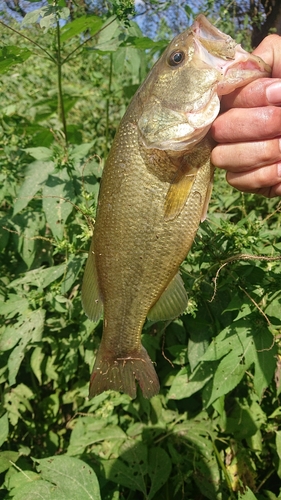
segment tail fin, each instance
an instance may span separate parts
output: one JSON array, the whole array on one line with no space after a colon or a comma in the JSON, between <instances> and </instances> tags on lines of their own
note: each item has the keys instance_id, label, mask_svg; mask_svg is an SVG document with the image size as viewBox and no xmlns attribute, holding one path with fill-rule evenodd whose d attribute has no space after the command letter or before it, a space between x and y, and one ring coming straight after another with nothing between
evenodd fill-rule
<instances>
[{"instance_id":1,"label":"tail fin","mask_svg":"<svg viewBox=\"0 0 281 500\"><path fill-rule=\"evenodd\" d=\"M129 356L119 358L111 353L106 352L101 346L98 352L90 382L90 389L89 394L90 398L103 392L110 389L126 393L132 398L136 398L136 380L137 380L145 398L150 398L159 392L159 381L151 360L143 346L140 351Z\"/></svg>"}]
</instances>

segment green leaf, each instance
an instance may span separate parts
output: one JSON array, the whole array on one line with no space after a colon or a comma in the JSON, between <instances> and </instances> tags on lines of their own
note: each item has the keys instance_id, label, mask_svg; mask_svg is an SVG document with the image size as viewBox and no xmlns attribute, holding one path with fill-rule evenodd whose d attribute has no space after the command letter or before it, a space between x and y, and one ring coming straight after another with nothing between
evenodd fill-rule
<instances>
[{"instance_id":1,"label":"green leaf","mask_svg":"<svg viewBox=\"0 0 281 500\"><path fill-rule=\"evenodd\" d=\"M0 453L0 473L1 473L8 469L13 465L12 462L16 462L17 461L19 457L19 453L18 452L10 451L3 451L1 452Z\"/></svg>"},{"instance_id":2,"label":"green leaf","mask_svg":"<svg viewBox=\"0 0 281 500\"><path fill-rule=\"evenodd\" d=\"M17 374L19 370L20 365L24 357L26 350L29 343L36 342L40 341L44 327L45 311L42 309L30 312L27 317L23 318L17 323L13 326L14 330L13 338L13 342L20 340L19 344L15 347L9 357L8 363L9 375L9 384L11 385L15 384ZM7 337L5 335L4 339Z\"/></svg>"},{"instance_id":3,"label":"green leaf","mask_svg":"<svg viewBox=\"0 0 281 500\"><path fill-rule=\"evenodd\" d=\"M108 425L102 420L96 421L91 418L84 419L79 419L77 422L71 435L70 444L68 448L68 455L77 455L82 453L88 447L103 441L107 441L112 444L118 442L122 442L126 440L126 435L120 427Z\"/></svg>"},{"instance_id":4,"label":"green leaf","mask_svg":"<svg viewBox=\"0 0 281 500\"><path fill-rule=\"evenodd\" d=\"M147 37L130 36L125 40L121 46L132 46L138 49L145 50L152 48L161 49L166 47L168 43L164 40L155 41Z\"/></svg>"},{"instance_id":5,"label":"green leaf","mask_svg":"<svg viewBox=\"0 0 281 500\"><path fill-rule=\"evenodd\" d=\"M49 498L47 495L46 499L55 500L101 500L99 486L96 475L92 468L86 463L79 459L66 456L54 456L41 460L36 460L39 464L36 469L41 473L42 479L52 484L52 493Z\"/></svg>"},{"instance_id":6,"label":"green leaf","mask_svg":"<svg viewBox=\"0 0 281 500\"><path fill-rule=\"evenodd\" d=\"M168 455L163 448L152 448L149 452L148 471L151 481L151 485L149 493L147 499L152 500L157 492L167 481L170 475L172 467L171 461Z\"/></svg>"},{"instance_id":7,"label":"green leaf","mask_svg":"<svg viewBox=\"0 0 281 500\"><path fill-rule=\"evenodd\" d=\"M92 16L82 16L66 24L61 30L61 41L62 43L87 30L91 30L91 36L98 32L103 24L103 20L100 17L91 15Z\"/></svg>"},{"instance_id":8,"label":"green leaf","mask_svg":"<svg viewBox=\"0 0 281 500\"><path fill-rule=\"evenodd\" d=\"M0 49L0 73L5 73L11 66L22 63L28 59L32 54L30 50L26 48L22 48L15 46L5 46Z\"/></svg>"},{"instance_id":9,"label":"green leaf","mask_svg":"<svg viewBox=\"0 0 281 500\"><path fill-rule=\"evenodd\" d=\"M0 448L7 439L9 434L9 428L8 413L6 412L0 419Z\"/></svg>"},{"instance_id":10,"label":"green leaf","mask_svg":"<svg viewBox=\"0 0 281 500\"><path fill-rule=\"evenodd\" d=\"M42 364L45 357L45 353L43 352L41 347L37 346L38 347L35 347L32 353L30 360L30 365L32 369L33 372L37 378L41 386L42 382Z\"/></svg>"},{"instance_id":11,"label":"green leaf","mask_svg":"<svg viewBox=\"0 0 281 500\"><path fill-rule=\"evenodd\" d=\"M46 219L55 238L61 240L64 235L64 227L67 219L73 209L73 203L75 200L73 184L65 168L59 172L51 175L50 174L43 188L42 194L43 198L43 208L45 213ZM72 200L72 204L70 201L67 200Z\"/></svg>"},{"instance_id":12,"label":"green leaf","mask_svg":"<svg viewBox=\"0 0 281 500\"><path fill-rule=\"evenodd\" d=\"M55 281L63 275L66 269L67 263L62 264L45 269L46 268L40 268L36 269L26 272L24 276L13 281L8 286L15 289L20 285L32 285L38 288L45 288Z\"/></svg>"},{"instance_id":13,"label":"green leaf","mask_svg":"<svg viewBox=\"0 0 281 500\"><path fill-rule=\"evenodd\" d=\"M127 442L121 451L120 458L103 461L104 472L107 479L116 483L124 486L134 491L140 491L146 496L146 489L145 476L148 472L147 449L145 445L139 442L135 444L131 442Z\"/></svg>"},{"instance_id":14,"label":"green leaf","mask_svg":"<svg viewBox=\"0 0 281 500\"><path fill-rule=\"evenodd\" d=\"M257 500L257 498L249 487L246 487L245 491L242 494L239 490L238 495L238 500Z\"/></svg>"},{"instance_id":15,"label":"green leaf","mask_svg":"<svg viewBox=\"0 0 281 500\"><path fill-rule=\"evenodd\" d=\"M247 332L247 329L237 336L236 349L233 349L229 354L225 356L219 364L214 375L211 392L208 401L206 401L206 406L209 406L210 404L221 396L228 393L238 385L244 375L246 370L248 370L253 361L251 354L253 347L253 339L246 336Z\"/></svg>"},{"instance_id":16,"label":"green leaf","mask_svg":"<svg viewBox=\"0 0 281 500\"><path fill-rule=\"evenodd\" d=\"M22 26L26 26L31 24L35 24L38 20L40 16L44 15L44 13L46 9L47 8L43 7L39 9L32 10L25 15L22 21Z\"/></svg>"},{"instance_id":17,"label":"green leaf","mask_svg":"<svg viewBox=\"0 0 281 500\"><path fill-rule=\"evenodd\" d=\"M27 168L25 172L25 179L18 193L18 195L14 205L14 209L13 214L15 215L28 205L28 204L36 193L42 188L50 173L53 172L55 166L52 161L44 162L38 160L31 163Z\"/></svg>"},{"instance_id":18,"label":"green leaf","mask_svg":"<svg viewBox=\"0 0 281 500\"><path fill-rule=\"evenodd\" d=\"M74 256L69 260L67 264L66 271L63 281L61 285L61 293L63 294L67 293L75 281L85 261L85 258L80 256Z\"/></svg>"},{"instance_id":19,"label":"green leaf","mask_svg":"<svg viewBox=\"0 0 281 500\"><path fill-rule=\"evenodd\" d=\"M48 148L44 147L36 147L34 148L25 148L24 150L32 156L37 160L46 161L51 160L53 156L53 152Z\"/></svg>"},{"instance_id":20,"label":"green leaf","mask_svg":"<svg viewBox=\"0 0 281 500\"><path fill-rule=\"evenodd\" d=\"M5 315L6 318L9 319L13 318L16 314L23 314L28 309L29 305L28 299L26 298L22 298L15 294L10 294L9 293L8 298L5 302L0 302L0 315Z\"/></svg>"},{"instance_id":21,"label":"green leaf","mask_svg":"<svg viewBox=\"0 0 281 500\"><path fill-rule=\"evenodd\" d=\"M254 332L253 338L255 346L255 350L253 350L253 359L255 366L254 380L254 384L255 390L260 400L261 399L265 390L270 384L272 380L275 370L275 360L278 353L277 350L277 346L274 338L266 326L263 325L259 327L258 331Z\"/></svg>"},{"instance_id":22,"label":"green leaf","mask_svg":"<svg viewBox=\"0 0 281 500\"><path fill-rule=\"evenodd\" d=\"M233 352L241 354L243 351L243 339L246 339L247 335L251 330L251 322L241 319L240 321L236 321L232 324L227 327L223 330L213 340L206 351L201 358L201 361L215 361L219 360L230 352Z\"/></svg>"},{"instance_id":23,"label":"green leaf","mask_svg":"<svg viewBox=\"0 0 281 500\"><path fill-rule=\"evenodd\" d=\"M193 394L197 392L204 387L207 382L212 378L215 370L215 366L210 363L203 363L198 366L190 376L188 376L186 368L182 368L176 376L172 383L168 396L169 399L174 399L178 400L189 397Z\"/></svg>"},{"instance_id":24,"label":"green leaf","mask_svg":"<svg viewBox=\"0 0 281 500\"><path fill-rule=\"evenodd\" d=\"M41 480L36 479L31 482L20 487L15 490L15 496L13 496L13 500L55 500L54 493L54 489L55 489L54 485L47 481ZM66 500L66 497L61 497L61 500Z\"/></svg>"}]
</instances>

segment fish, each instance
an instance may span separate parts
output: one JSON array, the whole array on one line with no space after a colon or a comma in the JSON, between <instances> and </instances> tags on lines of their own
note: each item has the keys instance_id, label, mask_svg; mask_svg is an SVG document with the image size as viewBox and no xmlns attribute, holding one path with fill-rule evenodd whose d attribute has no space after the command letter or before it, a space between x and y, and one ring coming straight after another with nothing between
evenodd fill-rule
<instances>
[{"instance_id":1,"label":"fish","mask_svg":"<svg viewBox=\"0 0 281 500\"><path fill-rule=\"evenodd\" d=\"M81 292L84 311L90 319L96 322L103 316L103 331L90 382L89 398L108 390L123 392L135 399L138 384L144 397L151 398L159 392L160 386L154 365L141 342L142 329L147 317L151 321L172 320L184 312L187 305L187 294L179 270L192 244L201 220L205 218L210 197L214 170L209 157L214 144L208 132L219 112L221 96L258 78L270 75L270 67L259 58L248 53L229 36L221 32L200 14L189 29L174 38L160 57L134 96L121 121L103 170L92 241L85 269Z\"/></svg>"}]
</instances>

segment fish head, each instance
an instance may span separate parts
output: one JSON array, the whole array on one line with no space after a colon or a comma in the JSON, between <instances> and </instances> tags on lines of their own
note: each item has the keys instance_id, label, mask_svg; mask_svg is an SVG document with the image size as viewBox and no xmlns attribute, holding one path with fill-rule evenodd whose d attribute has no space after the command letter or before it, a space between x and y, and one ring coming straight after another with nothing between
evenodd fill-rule
<instances>
[{"instance_id":1,"label":"fish head","mask_svg":"<svg viewBox=\"0 0 281 500\"><path fill-rule=\"evenodd\" d=\"M208 21L204 15L199 15L191 27L173 39L147 77L138 94L141 112L138 121L138 127L143 141L146 147L174 151L187 151L193 148L207 133L220 110L220 97L258 78L270 75L271 68L262 59L247 52L229 36L221 32Z\"/></svg>"}]
</instances>

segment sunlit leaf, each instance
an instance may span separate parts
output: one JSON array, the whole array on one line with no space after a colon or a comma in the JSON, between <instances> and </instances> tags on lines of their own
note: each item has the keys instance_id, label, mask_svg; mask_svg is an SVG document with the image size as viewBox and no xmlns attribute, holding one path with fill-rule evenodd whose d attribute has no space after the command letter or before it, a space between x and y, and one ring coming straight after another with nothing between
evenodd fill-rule
<instances>
[{"instance_id":1,"label":"sunlit leaf","mask_svg":"<svg viewBox=\"0 0 281 500\"><path fill-rule=\"evenodd\" d=\"M15 46L3 46L0 49L0 73L4 73L8 71L11 66L22 63L28 59L33 53L28 49Z\"/></svg>"}]
</instances>

